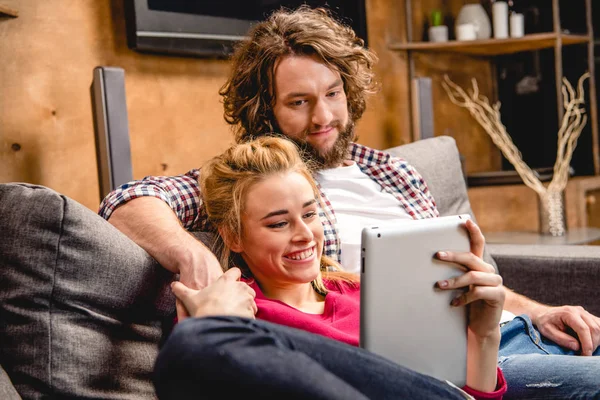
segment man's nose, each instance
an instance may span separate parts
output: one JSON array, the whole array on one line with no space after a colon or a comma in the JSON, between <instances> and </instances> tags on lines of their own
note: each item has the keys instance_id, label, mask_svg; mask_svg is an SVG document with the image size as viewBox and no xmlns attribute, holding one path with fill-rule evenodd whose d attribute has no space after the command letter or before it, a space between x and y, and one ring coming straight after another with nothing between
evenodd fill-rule
<instances>
[{"instance_id":1,"label":"man's nose","mask_svg":"<svg viewBox=\"0 0 600 400\"><path fill-rule=\"evenodd\" d=\"M331 109L327 102L323 100L319 100L315 105L313 109L312 118L312 124L319 126L325 126L329 125L333 118L333 113L332 115Z\"/></svg>"}]
</instances>

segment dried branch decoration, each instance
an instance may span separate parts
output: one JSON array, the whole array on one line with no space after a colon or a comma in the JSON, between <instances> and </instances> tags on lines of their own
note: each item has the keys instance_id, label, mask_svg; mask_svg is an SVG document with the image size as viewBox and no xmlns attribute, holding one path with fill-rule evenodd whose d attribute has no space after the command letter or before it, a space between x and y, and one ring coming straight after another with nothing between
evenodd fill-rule
<instances>
[{"instance_id":1,"label":"dried branch decoration","mask_svg":"<svg viewBox=\"0 0 600 400\"><path fill-rule=\"evenodd\" d=\"M563 77L562 82L563 105L565 110L558 133L558 145L553 177L548 187L544 186L534 171L523 161L521 152L516 147L501 121L500 114L500 101L491 106L487 97L480 95L476 79L472 78L472 89L469 94L445 75L442 85L452 102L457 105L467 109L488 134L507 159L514 167L526 185L537 192L549 216L549 233L555 236L563 235L565 231L563 219L564 213L562 206L562 194L567 184L571 159L579 137L587 121L584 105L585 105L583 83L591 75L587 72L578 79L577 94L567 79Z\"/></svg>"}]
</instances>

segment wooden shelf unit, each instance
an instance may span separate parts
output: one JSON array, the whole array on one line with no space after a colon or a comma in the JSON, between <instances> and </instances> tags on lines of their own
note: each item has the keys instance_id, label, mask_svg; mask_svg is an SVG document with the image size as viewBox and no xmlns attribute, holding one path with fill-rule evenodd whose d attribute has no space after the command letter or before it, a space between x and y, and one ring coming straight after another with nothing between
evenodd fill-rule
<instances>
[{"instance_id":1,"label":"wooden shelf unit","mask_svg":"<svg viewBox=\"0 0 600 400\"><path fill-rule=\"evenodd\" d=\"M444 43L424 42L400 43L394 43L389 45L390 50L432 52L444 52L455 53L478 56L493 56L555 47L557 40L561 41L563 46L588 43L591 38L587 35L557 35L556 33L550 32L551 33L530 34L520 38L496 39L477 40L467 41L449 41Z\"/></svg>"},{"instance_id":2,"label":"wooden shelf unit","mask_svg":"<svg viewBox=\"0 0 600 400\"><path fill-rule=\"evenodd\" d=\"M18 11L2 4L0 2L0 17L6 16L15 18L18 17Z\"/></svg>"},{"instance_id":3,"label":"wooden shelf unit","mask_svg":"<svg viewBox=\"0 0 600 400\"><path fill-rule=\"evenodd\" d=\"M481 60L489 58L492 65L494 56L550 48L554 48L554 72L556 84L556 98L558 125L560 126L564 113L562 89L563 67L562 47L583 43L587 46L589 81L589 102L588 106L592 137L592 156L594 171L594 175L600 175L600 129L598 125L598 107L596 97L596 87L593 24L592 17L592 0L581 0L585 7L585 23L587 30L587 34L565 34L561 26L559 0L550 0L553 16L553 32L529 34L521 38L493 39L469 41L452 41L441 43L414 41L413 38L423 37L423 32L419 32L422 21L423 9L429 9L442 6L442 0L409 0L404 0L405 35L402 43L394 42L387 45L391 51L404 52L408 61L408 79L410 83L423 69L421 60L421 70L417 71L414 58L425 59L428 65L435 65L436 54L455 55ZM411 88L410 98L411 104L412 126L418 126L415 120L415 101L416 95ZM458 10L464 4L464 0L443 0L450 9Z\"/></svg>"}]
</instances>

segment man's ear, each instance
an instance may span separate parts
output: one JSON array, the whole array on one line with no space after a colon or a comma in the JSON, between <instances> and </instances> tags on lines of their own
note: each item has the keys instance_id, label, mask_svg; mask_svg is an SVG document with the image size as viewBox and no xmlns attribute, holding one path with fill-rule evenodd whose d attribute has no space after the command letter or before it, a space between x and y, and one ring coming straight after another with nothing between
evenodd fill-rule
<instances>
[{"instance_id":1,"label":"man's ear","mask_svg":"<svg viewBox=\"0 0 600 400\"><path fill-rule=\"evenodd\" d=\"M230 230L224 227L219 227L218 229L219 233L223 240L226 246L230 248L232 252L240 253L243 251L243 247L237 237L230 232Z\"/></svg>"}]
</instances>

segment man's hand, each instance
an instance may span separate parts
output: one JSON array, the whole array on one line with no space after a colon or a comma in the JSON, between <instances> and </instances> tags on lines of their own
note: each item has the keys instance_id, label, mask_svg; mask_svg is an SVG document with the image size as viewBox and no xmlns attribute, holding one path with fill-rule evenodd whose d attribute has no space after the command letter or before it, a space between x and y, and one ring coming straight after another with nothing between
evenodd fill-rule
<instances>
[{"instance_id":1,"label":"man's hand","mask_svg":"<svg viewBox=\"0 0 600 400\"><path fill-rule=\"evenodd\" d=\"M193 242L187 244L187 257L178 260L177 267L179 274L179 282L191 289L203 289L209 286L223 275L223 272L219 262L212 252L208 251L199 241ZM181 321L189 316L179 298L176 302L176 308L178 320Z\"/></svg>"},{"instance_id":2,"label":"man's hand","mask_svg":"<svg viewBox=\"0 0 600 400\"><path fill-rule=\"evenodd\" d=\"M254 318L257 311L257 307L254 299L256 294L254 290L244 282L240 281L241 273L238 268L231 268L212 284L201 290L192 289L179 282L173 282L171 287L176 297L183 305L190 316L195 317L202 317L218 315L224 315L237 316L249 318Z\"/></svg>"},{"instance_id":3,"label":"man's hand","mask_svg":"<svg viewBox=\"0 0 600 400\"><path fill-rule=\"evenodd\" d=\"M544 336L552 340L557 344L575 351L581 350L581 355L590 357L600 344L600 319L586 311L582 306L569 306L553 307L541 305L531 311L531 318L533 323ZM568 333L571 330L573 334Z\"/></svg>"},{"instance_id":4,"label":"man's hand","mask_svg":"<svg viewBox=\"0 0 600 400\"><path fill-rule=\"evenodd\" d=\"M209 285L220 277L223 273L218 261L210 250L183 228L176 215L166 203L159 199L152 197L140 197L127 202L115 210L108 221L144 249L165 268L172 272L180 274L180 281L187 286L194 289L201 289ZM188 316L185 308L177 300L177 315L180 321Z\"/></svg>"}]
</instances>

